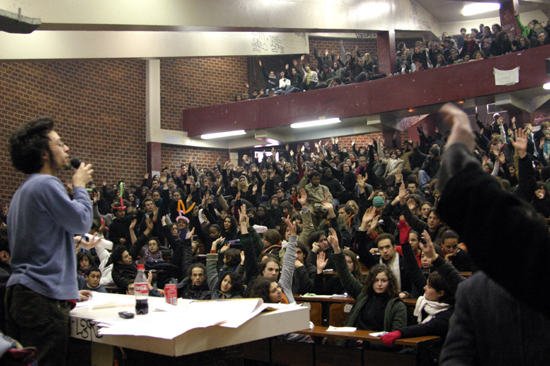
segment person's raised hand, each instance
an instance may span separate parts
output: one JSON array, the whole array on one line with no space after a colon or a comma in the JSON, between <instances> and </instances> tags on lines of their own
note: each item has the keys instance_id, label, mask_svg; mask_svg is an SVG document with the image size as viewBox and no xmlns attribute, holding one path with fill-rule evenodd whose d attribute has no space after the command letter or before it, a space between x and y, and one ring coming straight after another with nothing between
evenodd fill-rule
<instances>
[{"instance_id":1,"label":"person's raised hand","mask_svg":"<svg viewBox=\"0 0 550 366\"><path fill-rule=\"evenodd\" d=\"M368 208L365 212L362 219L362 223L363 223L366 225L370 223L374 218L376 215L376 208L372 206L373 207Z\"/></svg>"},{"instance_id":2,"label":"person's raised hand","mask_svg":"<svg viewBox=\"0 0 550 366\"><path fill-rule=\"evenodd\" d=\"M335 253L337 254L341 252L341 247L340 249L338 238L336 233L334 229L333 228L329 228L329 233L330 233L327 239L328 241L331 245Z\"/></svg>"},{"instance_id":3,"label":"person's raised hand","mask_svg":"<svg viewBox=\"0 0 550 366\"><path fill-rule=\"evenodd\" d=\"M464 112L454 105L450 103L446 103L440 110L439 113L443 118L443 122L452 125L451 133L447 141L446 148L457 143L464 143L470 151L473 151L475 147L475 136L473 133L468 116Z\"/></svg>"},{"instance_id":4,"label":"person's raised hand","mask_svg":"<svg viewBox=\"0 0 550 366\"><path fill-rule=\"evenodd\" d=\"M425 244L420 241L419 244L420 247L425 256L433 260L437 259L437 253L436 253L430 236L426 230L424 230L421 236L422 238L425 242Z\"/></svg>"},{"instance_id":5,"label":"person's raised hand","mask_svg":"<svg viewBox=\"0 0 550 366\"><path fill-rule=\"evenodd\" d=\"M326 256L325 252L320 252L319 254L318 252L316 264L317 266L317 273L320 274L321 274L326 267L326 266L328 262L328 258L326 258Z\"/></svg>"},{"instance_id":6,"label":"person's raised hand","mask_svg":"<svg viewBox=\"0 0 550 366\"><path fill-rule=\"evenodd\" d=\"M400 203L401 205L405 205L406 203L406 198L408 194L404 182L401 183L399 190L399 195L398 193Z\"/></svg>"},{"instance_id":7,"label":"person's raised hand","mask_svg":"<svg viewBox=\"0 0 550 366\"><path fill-rule=\"evenodd\" d=\"M185 239L187 240L188 239L192 239L193 236L195 232L195 228L194 226L191 230L187 231Z\"/></svg>"},{"instance_id":8,"label":"person's raised hand","mask_svg":"<svg viewBox=\"0 0 550 366\"><path fill-rule=\"evenodd\" d=\"M511 142L514 147L520 158L524 158L527 154L527 147L528 141L527 136L524 130L520 128L516 130L515 140L511 138Z\"/></svg>"},{"instance_id":9,"label":"person's raised hand","mask_svg":"<svg viewBox=\"0 0 550 366\"><path fill-rule=\"evenodd\" d=\"M87 240L88 238L84 236L75 236L74 239L76 246L76 250L80 249L81 248L88 250L94 248L100 243L101 239L98 235L97 232L91 239Z\"/></svg>"},{"instance_id":10,"label":"person's raised hand","mask_svg":"<svg viewBox=\"0 0 550 366\"><path fill-rule=\"evenodd\" d=\"M295 222L291 221L290 218L286 217L284 219L285 224L286 222L287 227L289 230L289 234L292 236L296 236L297 234L297 230Z\"/></svg>"},{"instance_id":11,"label":"person's raised hand","mask_svg":"<svg viewBox=\"0 0 550 366\"><path fill-rule=\"evenodd\" d=\"M365 178L363 175L359 174L356 179L357 185L360 187L365 188L366 185Z\"/></svg>"},{"instance_id":12,"label":"person's raised hand","mask_svg":"<svg viewBox=\"0 0 550 366\"><path fill-rule=\"evenodd\" d=\"M306 204L307 200L307 194L304 188L301 188L298 197L298 201L302 206L303 208Z\"/></svg>"},{"instance_id":13,"label":"person's raised hand","mask_svg":"<svg viewBox=\"0 0 550 366\"><path fill-rule=\"evenodd\" d=\"M227 242L229 243L227 243L221 247L223 248L220 249L220 253L224 253L225 252L229 249L231 248L231 243Z\"/></svg>"}]
</instances>

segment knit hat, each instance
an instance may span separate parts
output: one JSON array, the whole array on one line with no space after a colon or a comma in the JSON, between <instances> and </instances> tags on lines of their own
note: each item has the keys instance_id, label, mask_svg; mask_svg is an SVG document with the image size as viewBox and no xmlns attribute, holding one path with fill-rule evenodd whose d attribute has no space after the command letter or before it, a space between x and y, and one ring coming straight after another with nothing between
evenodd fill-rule
<instances>
[{"instance_id":1,"label":"knit hat","mask_svg":"<svg viewBox=\"0 0 550 366\"><path fill-rule=\"evenodd\" d=\"M379 208L379 207L383 207L385 204L384 199L380 196L375 196L373 200L373 206Z\"/></svg>"},{"instance_id":2,"label":"knit hat","mask_svg":"<svg viewBox=\"0 0 550 366\"><path fill-rule=\"evenodd\" d=\"M440 153L440 149L436 146L434 146L429 150L434 156L438 157Z\"/></svg>"}]
</instances>

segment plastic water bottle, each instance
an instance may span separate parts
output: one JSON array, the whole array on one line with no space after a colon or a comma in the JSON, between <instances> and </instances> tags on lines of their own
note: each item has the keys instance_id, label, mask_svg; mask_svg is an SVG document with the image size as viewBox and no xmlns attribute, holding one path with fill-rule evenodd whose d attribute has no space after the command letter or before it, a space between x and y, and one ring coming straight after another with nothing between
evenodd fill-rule
<instances>
[{"instance_id":1,"label":"plastic water bottle","mask_svg":"<svg viewBox=\"0 0 550 366\"><path fill-rule=\"evenodd\" d=\"M136 306L135 307L137 316L138 315L148 314L148 283L147 278L144 271L144 264L137 264L138 271L135 279L134 286L134 290L136 302Z\"/></svg>"}]
</instances>

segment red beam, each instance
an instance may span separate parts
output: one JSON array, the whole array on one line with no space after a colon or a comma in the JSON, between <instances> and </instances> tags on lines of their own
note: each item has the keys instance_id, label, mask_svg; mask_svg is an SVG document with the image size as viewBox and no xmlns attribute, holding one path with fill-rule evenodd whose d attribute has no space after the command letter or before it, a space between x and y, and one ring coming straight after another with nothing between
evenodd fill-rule
<instances>
[{"instance_id":1,"label":"red beam","mask_svg":"<svg viewBox=\"0 0 550 366\"><path fill-rule=\"evenodd\" d=\"M314 120L320 117L338 117L342 118L369 115L424 106L465 99L508 92L540 86L550 81L550 77L546 73L544 60L550 56L550 45L525 51L468 63L391 77L363 83L269 98L183 110L183 130L191 137L207 133L219 132L242 129L247 130L268 128L286 125L301 121ZM520 83L510 86L494 86L493 68L509 70L520 66Z\"/></svg>"}]
</instances>

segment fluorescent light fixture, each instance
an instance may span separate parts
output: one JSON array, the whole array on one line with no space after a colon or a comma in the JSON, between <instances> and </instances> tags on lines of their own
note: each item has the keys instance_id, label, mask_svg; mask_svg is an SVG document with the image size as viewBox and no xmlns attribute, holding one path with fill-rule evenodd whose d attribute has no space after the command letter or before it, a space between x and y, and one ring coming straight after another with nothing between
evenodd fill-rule
<instances>
[{"instance_id":1,"label":"fluorescent light fixture","mask_svg":"<svg viewBox=\"0 0 550 366\"><path fill-rule=\"evenodd\" d=\"M324 125L340 123L341 122L339 118L332 118L328 119L325 119L312 121L302 122L291 124L291 128L299 128L316 127Z\"/></svg>"},{"instance_id":2,"label":"fluorescent light fixture","mask_svg":"<svg viewBox=\"0 0 550 366\"><path fill-rule=\"evenodd\" d=\"M499 10L501 5L500 3L477 3L473 4L468 4L463 7L462 11L462 15L465 16L470 16L484 13L492 11Z\"/></svg>"},{"instance_id":3,"label":"fluorescent light fixture","mask_svg":"<svg viewBox=\"0 0 550 366\"><path fill-rule=\"evenodd\" d=\"M544 89L546 90L550 90L550 83L545 83L543 86Z\"/></svg>"},{"instance_id":4,"label":"fluorescent light fixture","mask_svg":"<svg viewBox=\"0 0 550 366\"><path fill-rule=\"evenodd\" d=\"M202 140L203 139L214 139L226 137L242 135L244 135L247 133L243 130L234 130L236 131L231 131L216 133L207 134L201 135Z\"/></svg>"}]
</instances>

